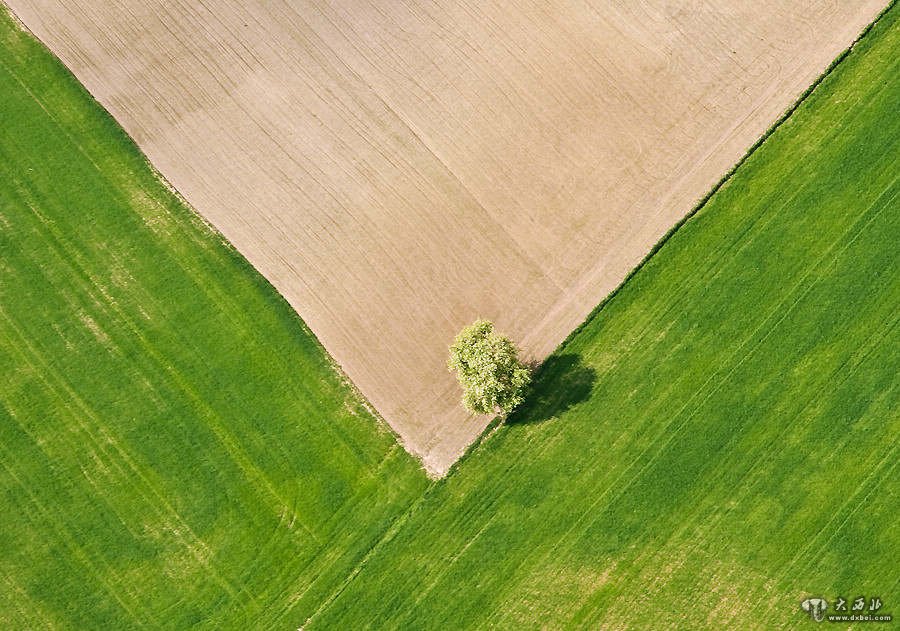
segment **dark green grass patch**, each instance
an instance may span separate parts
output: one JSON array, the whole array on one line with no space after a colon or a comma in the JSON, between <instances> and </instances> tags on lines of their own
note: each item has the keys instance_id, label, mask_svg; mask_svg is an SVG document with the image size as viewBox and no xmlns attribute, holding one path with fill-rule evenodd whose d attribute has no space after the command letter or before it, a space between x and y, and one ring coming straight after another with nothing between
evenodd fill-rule
<instances>
[{"instance_id":1,"label":"dark green grass patch","mask_svg":"<svg viewBox=\"0 0 900 631\"><path fill-rule=\"evenodd\" d=\"M807 596L878 597L899 616L900 412L900 169L900 28L894 7L734 175L555 356L540 373L531 402L469 456L449 479L433 488L417 511L339 595L313 618L313 628L669 628L776 628L811 624L799 604Z\"/></svg>"},{"instance_id":2,"label":"dark green grass patch","mask_svg":"<svg viewBox=\"0 0 900 631\"><path fill-rule=\"evenodd\" d=\"M182 628L201 622L212 628L270 628L288 621L299 624L338 584L427 483L423 472L366 410L330 364L327 355L291 309L251 267L161 185L130 140L53 57L0 11L0 438L0 625L4 628Z\"/></svg>"}]
</instances>

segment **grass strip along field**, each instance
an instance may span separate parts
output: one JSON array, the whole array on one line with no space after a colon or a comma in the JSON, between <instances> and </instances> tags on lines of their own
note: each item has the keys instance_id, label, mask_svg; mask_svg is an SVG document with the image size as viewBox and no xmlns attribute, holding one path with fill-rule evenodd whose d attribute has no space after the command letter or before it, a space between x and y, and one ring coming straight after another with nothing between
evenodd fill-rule
<instances>
[{"instance_id":1,"label":"grass strip along field","mask_svg":"<svg viewBox=\"0 0 900 631\"><path fill-rule=\"evenodd\" d=\"M466 458L447 480L433 487L402 528L380 546L350 583L314 616L307 628L621 628L769 628L804 624L799 602L807 596L881 597L884 612L900 616L898 454L900 378L900 248L900 115L900 11L895 6L692 219L548 361L531 404Z\"/></svg>"},{"instance_id":2,"label":"grass strip along field","mask_svg":"<svg viewBox=\"0 0 900 631\"><path fill-rule=\"evenodd\" d=\"M277 293L159 182L129 139L43 46L16 28L0 9L0 455L0 625L4 628L184 628L200 622L215 628L274 628L278 619L301 618L335 588L393 520L428 484L422 469L372 417L332 367L322 348Z\"/></svg>"}]
</instances>

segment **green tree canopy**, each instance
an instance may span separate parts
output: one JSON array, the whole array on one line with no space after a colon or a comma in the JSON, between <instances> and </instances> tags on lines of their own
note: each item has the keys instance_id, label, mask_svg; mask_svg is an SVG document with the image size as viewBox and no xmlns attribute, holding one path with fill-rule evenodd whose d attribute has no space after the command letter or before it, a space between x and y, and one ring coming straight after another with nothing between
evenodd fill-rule
<instances>
[{"instance_id":1,"label":"green tree canopy","mask_svg":"<svg viewBox=\"0 0 900 631\"><path fill-rule=\"evenodd\" d=\"M501 412L507 414L523 401L526 388L530 380L530 370L518 359L518 350L508 338L495 332L493 322L479 319L459 333L450 348L449 370L455 371L464 392L463 403L469 411L480 414Z\"/></svg>"}]
</instances>

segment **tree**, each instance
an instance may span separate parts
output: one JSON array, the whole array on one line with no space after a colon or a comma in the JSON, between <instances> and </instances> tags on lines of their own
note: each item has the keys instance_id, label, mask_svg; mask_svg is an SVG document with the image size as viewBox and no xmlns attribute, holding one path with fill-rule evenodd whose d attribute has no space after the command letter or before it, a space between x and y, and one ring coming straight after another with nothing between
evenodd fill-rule
<instances>
[{"instance_id":1,"label":"tree","mask_svg":"<svg viewBox=\"0 0 900 631\"><path fill-rule=\"evenodd\" d=\"M524 393L531 379L529 369L519 360L517 349L508 338L495 332L493 322L479 319L459 333L450 348L449 370L456 373L464 392L463 403L469 411L480 414L501 412L506 415L524 400Z\"/></svg>"}]
</instances>

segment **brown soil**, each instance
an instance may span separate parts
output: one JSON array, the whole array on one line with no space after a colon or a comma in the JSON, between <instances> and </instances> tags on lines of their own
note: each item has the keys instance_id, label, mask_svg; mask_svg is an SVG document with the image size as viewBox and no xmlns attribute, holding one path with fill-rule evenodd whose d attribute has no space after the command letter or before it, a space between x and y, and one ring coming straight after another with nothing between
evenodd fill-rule
<instances>
[{"instance_id":1,"label":"brown soil","mask_svg":"<svg viewBox=\"0 0 900 631\"><path fill-rule=\"evenodd\" d=\"M460 328L479 316L492 319L534 358L545 357L695 203L882 8L884 2L644 0L548 2L542 0L430 1L319 0L6 0L22 21L51 48L128 131L163 175L259 269L290 302L356 384L433 474L442 475L489 420L469 417L460 408L458 387L445 366L448 343Z\"/></svg>"}]
</instances>

